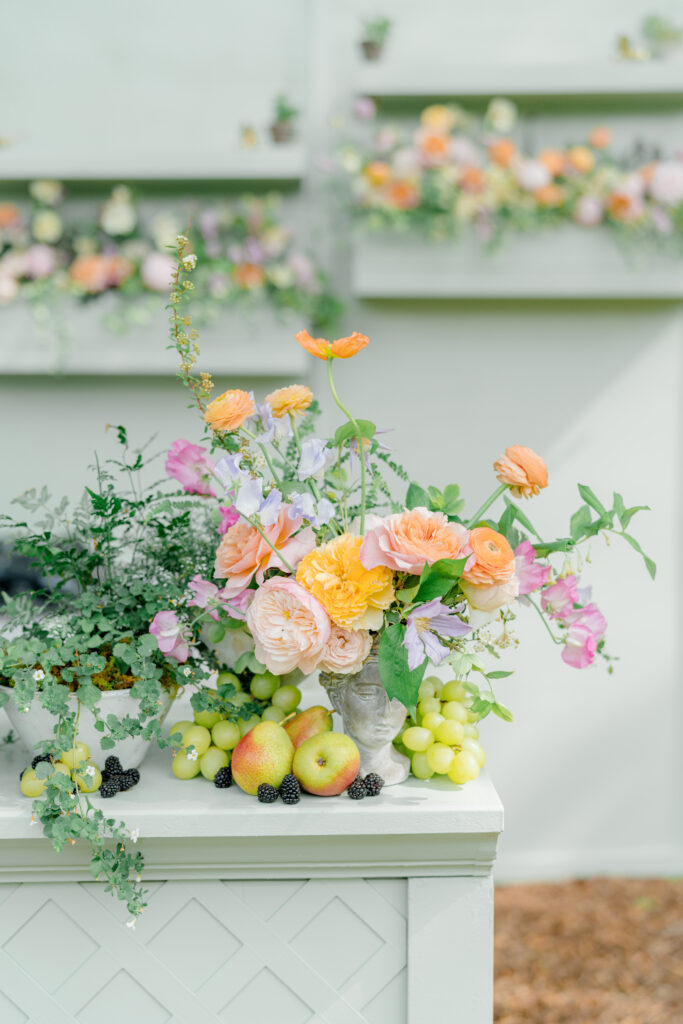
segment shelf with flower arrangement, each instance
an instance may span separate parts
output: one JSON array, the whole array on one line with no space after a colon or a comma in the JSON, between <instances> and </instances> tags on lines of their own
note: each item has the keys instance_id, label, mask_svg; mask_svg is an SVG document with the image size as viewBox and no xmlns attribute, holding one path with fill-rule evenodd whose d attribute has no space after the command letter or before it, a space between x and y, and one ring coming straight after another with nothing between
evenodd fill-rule
<instances>
[{"instance_id":1,"label":"shelf with flower arrangement","mask_svg":"<svg viewBox=\"0 0 683 1024\"><path fill-rule=\"evenodd\" d=\"M177 205L146 220L146 210L127 186L116 186L93 219L86 221L65 197L61 183L40 180L29 185L29 206L11 202L0 204L0 314L4 325L0 345L0 365L5 373L35 372L168 374L175 373L175 356L149 341L165 320L164 300L174 265L166 247L189 218ZM302 318L309 323L329 323L338 313L339 303L330 291L324 273L296 241L293 230L282 221L278 195L210 204L195 213L194 241L201 262L195 281L193 312L204 333L204 358L218 372L255 375L265 372L273 375L305 372L305 359L282 344ZM236 350L225 345L226 335L245 334L251 342Z\"/></svg>"},{"instance_id":2,"label":"shelf with flower arrangement","mask_svg":"<svg viewBox=\"0 0 683 1024\"><path fill-rule=\"evenodd\" d=\"M513 137L518 111L508 100L492 100L483 120L474 120L458 105L433 105L423 109L418 127L406 133L387 125L371 129L364 143L342 145L336 157L348 183L349 201L358 225L352 268L353 291L362 297L515 298L556 297L676 299L683 295L683 163L638 150L628 161L617 161L609 152L611 133L605 126L593 129L587 141L561 148L546 148L533 155L522 151Z\"/></svg>"}]
</instances>

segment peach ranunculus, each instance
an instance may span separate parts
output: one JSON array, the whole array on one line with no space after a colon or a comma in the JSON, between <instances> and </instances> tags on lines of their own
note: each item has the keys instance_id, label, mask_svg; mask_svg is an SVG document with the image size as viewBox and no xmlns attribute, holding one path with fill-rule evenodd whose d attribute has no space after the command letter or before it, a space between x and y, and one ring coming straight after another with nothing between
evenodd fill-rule
<instances>
[{"instance_id":1,"label":"peach ranunculus","mask_svg":"<svg viewBox=\"0 0 683 1024\"><path fill-rule=\"evenodd\" d=\"M390 165L384 161L373 161L365 166L363 173L369 184L375 187L380 187L386 184L390 179L392 175L392 170Z\"/></svg>"},{"instance_id":2,"label":"peach ranunculus","mask_svg":"<svg viewBox=\"0 0 683 1024\"><path fill-rule=\"evenodd\" d=\"M476 527L469 534L469 544L473 557L468 563L461 578L468 583L487 586L509 582L513 578L515 571L515 555L504 535L488 527Z\"/></svg>"},{"instance_id":3,"label":"peach ranunculus","mask_svg":"<svg viewBox=\"0 0 683 1024\"><path fill-rule=\"evenodd\" d=\"M576 145L570 148L567 153L567 158L568 162L573 169L580 173L589 173L595 168L595 157L592 151L588 147Z\"/></svg>"},{"instance_id":4,"label":"peach ranunculus","mask_svg":"<svg viewBox=\"0 0 683 1024\"><path fill-rule=\"evenodd\" d=\"M282 418L288 414L301 415L309 408L313 400L313 393L306 385L291 385L290 386L278 389L266 396L265 401L271 408L273 416L277 419Z\"/></svg>"},{"instance_id":5,"label":"peach ranunculus","mask_svg":"<svg viewBox=\"0 0 683 1024\"><path fill-rule=\"evenodd\" d=\"M237 286L246 290L251 290L262 286L266 279L266 274L264 269L261 265L246 262L237 264L232 271L232 277Z\"/></svg>"},{"instance_id":6,"label":"peach ranunculus","mask_svg":"<svg viewBox=\"0 0 683 1024\"><path fill-rule=\"evenodd\" d=\"M437 131L432 131L423 128L418 130L415 135L415 140L420 152L422 162L429 166L435 166L447 163L451 154L451 138Z\"/></svg>"},{"instance_id":7,"label":"peach ranunculus","mask_svg":"<svg viewBox=\"0 0 683 1024\"><path fill-rule=\"evenodd\" d=\"M608 147L612 140L612 134L610 128L604 125L596 126L591 132L588 140L590 145L595 149L604 149Z\"/></svg>"},{"instance_id":8,"label":"peach ranunculus","mask_svg":"<svg viewBox=\"0 0 683 1024\"><path fill-rule=\"evenodd\" d=\"M487 148L488 155L491 161L503 167L508 167L511 163L517 152L516 144L510 139L506 138L502 138L492 141Z\"/></svg>"},{"instance_id":9,"label":"peach ranunculus","mask_svg":"<svg viewBox=\"0 0 683 1024\"><path fill-rule=\"evenodd\" d=\"M430 512L425 508L419 507L411 510L381 518L373 516L368 518L368 528L360 550L360 558L363 565L369 569L382 565L394 570L420 575L426 564L430 565L442 558L454 559L470 553L467 547L468 531L463 525L449 522L447 516L441 512Z\"/></svg>"},{"instance_id":10,"label":"peach ranunculus","mask_svg":"<svg viewBox=\"0 0 683 1024\"><path fill-rule=\"evenodd\" d=\"M278 552L294 569L304 556L314 547L315 538L310 528L300 530L303 521L299 518L289 518L289 506L284 505L274 525L262 529L267 541L255 528L243 521L233 524L224 534L217 550L214 571L214 577L228 580L223 592L229 597L236 595L247 587L255 575L257 583L262 584L264 572L270 568L287 569L284 563L278 556Z\"/></svg>"},{"instance_id":11,"label":"peach ranunculus","mask_svg":"<svg viewBox=\"0 0 683 1024\"><path fill-rule=\"evenodd\" d=\"M255 655L274 675L281 675L299 669L306 674L311 673L317 666L328 642L331 627L330 620L318 600L291 578L283 577L274 577L265 582L256 592L247 612L246 620L255 642Z\"/></svg>"},{"instance_id":12,"label":"peach ranunculus","mask_svg":"<svg viewBox=\"0 0 683 1024\"><path fill-rule=\"evenodd\" d=\"M364 335L358 332L354 332L349 336L332 341L321 338L313 338L306 329L298 332L295 336L298 343L310 353L320 359L327 360L334 358L349 358L355 355L369 344L369 339Z\"/></svg>"},{"instance_id":13,"label":"peach ranunculus","mask_svg":"<svg viewBox=\"0 0 683 1024\"><path fill-rule=\"evenodd\" d=\"M562 150L554 149L545 149L539 153L537 158L540 163L544 165L549 172L553 177L557 177L562 174L566 164L566 155Z\"/></svg>"},{"instance_id":14,"label":"peach ranunculus","mask_svg":"<svg viewBox=\"0 0 683 1024\"><path fill-rule=\"evenodd\" d=\"M226 391L208 404L204 417L205 421L214 431L230 431L238 429L256 410L253 394L240 389Z\"/></svg>"},{"instance_id":15,"label":"peach ranunculus","mask_svg":"<svg viewBox=\"0 0 683 1024\"><path fill-rule=\"evenodd\" d=\"M548 483L548 471L544 461L536 452L525 446L515 445L506 448L504 452L494 463L494 469L500 482L507 485L515 496L527 498L538 494L540 490L546 487Z\"/></svg>"},{"instance_id":16,"label":"peach ranunculus","mask_svg":"<svg viewBox=\"0 0 683 1024\"><path fill-rule=\"evenodd\" d=\"M368 656L372 646L372 639L368 630L348 630L333 624L328 641L318 666L320 670L341 675L351 675L359 672Z\"/></svg>"},{"instance_id":17,"label":"peach ranunculus","mask_svg":"<svg viewBox=\"0 0 683 1024\"><path fill-rule=\"evenodd\" d=\"M321 603L334 623L348 629L380 629L383 623L383 612L390 604L394 597L393 574L388 568L381 566L367 570L360 560L360 549L364 538L347 533L335 538L326 544L309 552L302 560L297 570L297 581L314 595Z\"/></svg>"},{"instance_id":18,"label":"peach ranunculus","mask_svg":"<svg viewBox=\"0 0 683 1024\"><path fill-rule=\"evenodd\" d=\"M515 600L519 593L519 581L515 575L508 581L500 584L484 585L478 585L462 580L460 586L468 602L473 609L485 612L493 612Z\"/></svg>"}]
</instances>

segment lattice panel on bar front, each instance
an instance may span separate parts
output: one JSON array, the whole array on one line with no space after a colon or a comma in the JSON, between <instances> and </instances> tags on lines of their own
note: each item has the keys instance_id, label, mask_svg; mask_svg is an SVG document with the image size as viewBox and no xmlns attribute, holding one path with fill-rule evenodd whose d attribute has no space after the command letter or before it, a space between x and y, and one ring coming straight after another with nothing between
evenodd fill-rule
<instances>
[{"instance_id":1,"label":"lattice panel on bar front","mask_svg":"<svg viewBox=\"0 0 683 1024\"><path fill-rule=\"evenodd\" d=\"M0 1020L4 1024L29 1021L33 1024L119 1024L127 1017L131 1024L185 1024L194 1020L214 1024L246 1018L259 1023L272 1018L280 1024L399 1024L406 1020L406 881L401 879L376 880L339 880L166 882L152 887L150 903L134 930L125 927L125 911L95 884L26 884L0 885Z\"/></svg>"}]
</instances>

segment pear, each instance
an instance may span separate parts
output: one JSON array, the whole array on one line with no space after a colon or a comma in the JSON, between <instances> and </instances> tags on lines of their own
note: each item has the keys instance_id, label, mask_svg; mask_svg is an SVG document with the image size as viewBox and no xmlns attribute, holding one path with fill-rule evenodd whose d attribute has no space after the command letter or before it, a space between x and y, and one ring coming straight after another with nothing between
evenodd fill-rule
<instances>
[{"instance_id":1,"label":"pear","mask_svg":"<svg viewBox=\"0 0 683 1024\"><path fill-rule=\"evenodd\" d=\"M332 713L326 708L322 706L314 706L298 714L284 723L283 727L291 739L295 749L308 739L321 733L332 731Z\"/></svg>"},{"instance_id":2,"label":"pear","mask_svg":"<svg viewBox=\"0 0 683 1024\"><path fill-rule=\"evenodd\" d=\"M262 721L243 736L233 751L231 764L233 779L242 790L251 795L256 795L259 784L266 783L278 789L285 775L291 772L294 749L293 743L282 726L272 721Z\"/></svg>"}]
</instances>

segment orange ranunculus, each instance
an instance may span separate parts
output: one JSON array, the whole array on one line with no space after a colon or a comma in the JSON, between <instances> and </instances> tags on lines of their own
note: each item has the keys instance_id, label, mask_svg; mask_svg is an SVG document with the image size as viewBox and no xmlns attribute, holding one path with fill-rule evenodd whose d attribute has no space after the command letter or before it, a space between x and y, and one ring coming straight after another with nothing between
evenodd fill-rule
<instances>
[{"instance_id":1,"label":"orange ranunculus","mask_svg":"<svg viewBox=\"0 0 683 1024\"><path fill-rule=\"evenodd\" d=\"M232 272L233 279L238 286L246 290L254 289L263 285L266 278L266 274L264 269L261 265L245 262L236 265Z\"/></svg>"},{"instance_id":2,"label":"orange ranunculus","mask_svg":"<svg viewBox=\"0 0 683 1024\"><path fill-rule=\"evenodd\" d=\"M439 132L434 132L424 129L420 129L416 134L416 142L423 156L428 163L443 163L448 159L451 149L451 141L450 137Z\"/></svg>"},{"instance_id":3,"label":"orange ranunculus","mask_svg":"<svg viewBox=\"0 0 683 1024\"><path fill-rule=\"evenodd\" d=\"M406 181L396 181L388 186L384 193L385 200L388 206L395 209L405 210L412 209L418 206L420 202L420 195L418 190L412 182Z\"/></svg>"},{"instance_id":4,"label":"orange ranunculus","mask_svg":"<svg viewBox=\"0 0 683 1024\"><path fill-rule=\"evenodd\" d=\"M514 553L505 537L489 527L478 527L470 531L468 543L475 559L463 573L463 580L478 585L490 585L503 583L513 578L515 570L515 558Z\"/></svg>"},{"instance_id":5,"label":"orange ranunculus","mask_svg":"<svg viewBox=\"0 0 683 1024\"><path fill-rule=\"evenodd\" d=\"M581 173L589 173L595 168L595 157L592 151L588 147L579 145L569 148L567 155L567 159L572 168Z\"/></svg>"},{"instance_id":6,"label":"orange ranunculus","mask_svg":"<svg viewBox=\"0 0 683 1024\"><path fill-rule=\"evenodd\" d=\"M363 173L369 183L373 186L380 187L386 184L391 177L392 171L390 165L383 161L372 161L364 168Z\"/></svg>"},{"instance_id":7,"label":"orange ranunculus","mask_svg":"<svg viewBox=\"0 0 683 1024\"><path fill-rule=\"evenodd\" d=\"M342 534L326 544L310 551L299 564L296 576L297 582L317 598L335 624L348 629L380 629L383 623L383 612L391 603L394 597L393 574L390 569L380 566L367 570L360 561L360 549L364 538L348 534Z\"/></svg>"},{"instance_id":8,"label":"orange ranunculus","mask_svg":"<svg viewBox=\"0 0 683 1024\"><path fill-rule=\"evenodd\" d=\"M310 406L313 399L313 392L305 385L292 385L274 391L265 397L265 401L271 408L273 416L278 419L283 418L286 414L301 415Z\"/></svg>"},{"instance_id":9,"label":"orange ranunculus","mask_svg":"<svg viewBox=\"0 0 683 1024\"><path fill-rule=\"evenodd\" d=\"M517 153L517 149L515 144L511 139L505 138L500 138L490 143L487 148L488 155L491 161L503 167L508 167Z\"/></svg>"},{"instance_id":10,"label":"orange ranunculus","mask_svg":"<svg viewBox=\"0 0 683 1024\"><path fill-rule=\"evenodd\" d=\"M238 429L255 410L255 404L253 396L249 393L240 389L234 389L225 392L209 403L206 409L204 417L205 421L214 431L230 431Z\"/></svg>"},{"instance_id":11,"label":"orange ranunculus","mask_svg":"<svg viewBox=\"0 0 683 1024\"><path fill-rule=\"evenodd\" d=\"M15 203L8 202L4 202L0 204L0 229L19 226L21 221L19 209Z\"/></svg>"},{"instance_id":12,"label":"orange ranunculus","mask_svg":"<svg viewBox=\"0 0 683 1024\"><path fill-rule=\"evenodd\" d=\"M321 338L313 338L306 329L297 333L295 337L299 344L314 356L323 360L328 360L334 358L350 358L369 344L369 339L364 335L358 332L354 332L349 336L332 341Z\"/></svg>"},{"instance_id":13,"label":"orange ranunculus","mask_svg":"<svg viewBox=\"0 0 683 1024\"><path fill-rule=\"evenodd\" d=\"M610 145L612 138L611 130L605 125L597 126L591 131L588 141L590 145L595 149L605 149Z\"/></svg>"},{"instance_id":14,"label":"orange ranunculus","mask_svg":"<svg viewBox=\"0 0 683 1024\"><path fill-rule=\"evenodd\" d=\"M533 194L536 200L540 206L550 207L562 205L566 198L566 194L564 189L556 184L552 183L535 190Z\"/></svg>"},{"instance_id":15,"label":"orange ranunculus","mask_svg":"<svg viewBox=\"0 0 683 1024\"><path fill-rule=\"evenodd\" d=\"M500 482L509 486L513 494L517 497L530 498L548 485L548 474L546 465L543 459L530 448L519 445L507 447L504 452L494 463L494 469Z\"/></svg>"},{"instance_id":16,"label":"orange ranunculus","mask_svg":"<svg viewBox=\"0 0 683 1024\"><path fill-rule=\"evenodd\" d=\"M434 104L423 109L420 116L421 124L432 132L447 134L453 129L457 118L456 111L449 107L441 104Z\"/></svg>"},{"instance_id":17,"label":"orange ranunculus","mask_svg":"<svg viewBox=\"0 0 683 1024\"><path fill-rule=\"evenodd\" d=\"M563 172L566 162L566 155L562 150L554 149L545 149L539 153L537 159L548 171L553 177L557 177Z\"/></svg>"},{"instance_id":18,"label":"orange ranunculus","mask_svg":"<svg viewBox=\"0 0 683 1024\"><path fill-rule=\"evenodd\" d=\"M480 193L484 187L484 177L480 168L472 165L466 165L461 171L458 182L460 188L469 193Z\"/></svg>"}]
</instances>

